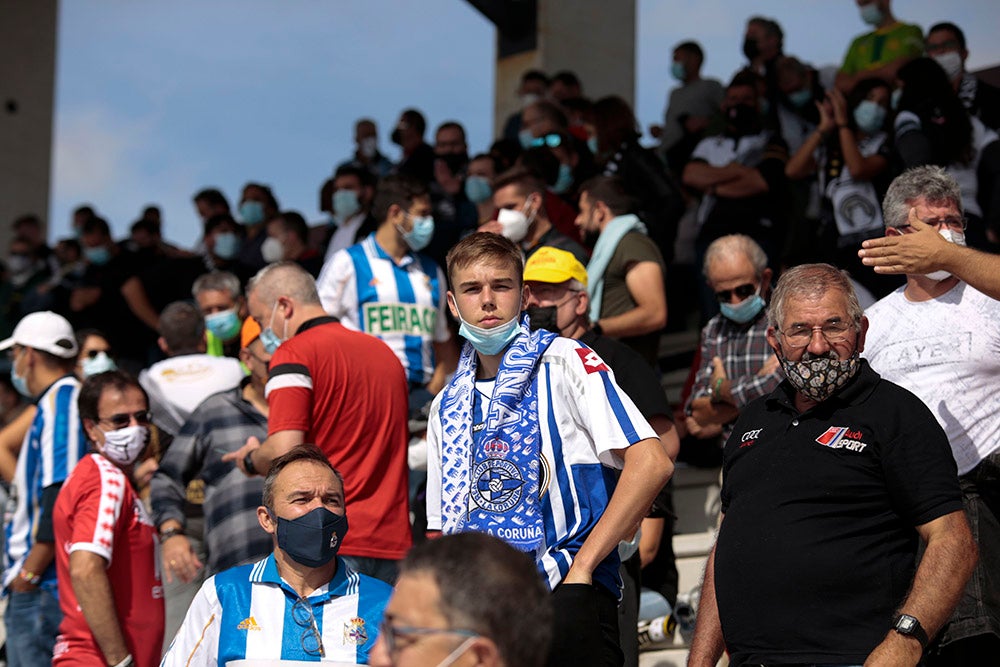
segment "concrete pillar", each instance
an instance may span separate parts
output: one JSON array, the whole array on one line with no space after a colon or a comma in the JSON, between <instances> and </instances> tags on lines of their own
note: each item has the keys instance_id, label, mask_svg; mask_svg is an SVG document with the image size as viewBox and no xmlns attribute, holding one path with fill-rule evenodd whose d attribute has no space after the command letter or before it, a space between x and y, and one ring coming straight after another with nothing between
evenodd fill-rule
<instances>
[{"instance_id":1,"label":"concrete pillar","mask_svg":"<svg viewBox=\"0 0 1000 667\"><path fill-rule=\"evenodd\" d=\"M28 213L37 214L47 225L52 146L58 0L13 1L0 2L0 158L0 257L6 257L11 234L10 225L15 218Z\"/></svg>"},{"instance_id":2,"label":"concrete pillar","mask_svg":"<svg viewBox=\"0 0 1000 667\"><path fill-rule=\"evenodd\" d=\"M520 109L516 92L522 72L535 67L551 75L562 69L573 70L582 82L585 96L593 100L611 94L619 95L634 106L635 78L636 0L537 0L537 33L534 48L505 56L498 51L495 82L495 135L499 134L508 115Z\"/></svg>"}]
</instances>

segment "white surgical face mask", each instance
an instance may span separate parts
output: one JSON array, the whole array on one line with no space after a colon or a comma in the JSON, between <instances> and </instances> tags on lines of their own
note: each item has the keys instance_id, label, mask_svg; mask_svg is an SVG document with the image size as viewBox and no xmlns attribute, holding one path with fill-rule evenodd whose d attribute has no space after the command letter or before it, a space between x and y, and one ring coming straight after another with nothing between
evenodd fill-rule
<instances>
[{"instance_id":1,"label":"white surgical face mask","mask_svg":"<svg viewBox=\"0 0 1000 667\"><path fill-rule=\"evenodd\" d=\"M533 213L530 218L525 214L523 210L501 209L496 220L501 224L501 235L516 243L522 241L527 235L530 225L536 215ZM528 206L527 200L522 209Z\"/></svg>"},{"instance_id":2,"label":"white surgical face mask","mask_svg":"<svg viewBox=\"0 0 1000 667\"><path fill-rule=\"evenodd\" d=\"M146 426L135 425L112 431L104 432L105 442L102 449L105 457L120 466L130 465L135 461L145 448L149 437L149 432Z\"/></svg>"},{"instance_id":3,"label":"white surgical face mask","mask_svg":"<svg viewBox=\"0 0 1000 667\"><path fill-rule=\"evenodd\" d=\"M962 246L966 246L965 236L964 232L959 232L949 229L941 229L938 233L949 242ZM930 273L924 274L928 279L938 282L951 278L952 274L946 271L939 270Z\"/></svg>"},{"instance_id":4,"label":"white surgical face mask","mask_svg":"<svg viewBox=\"0 0 1000 667\"><path fill-rule=\"evenodd\" d=\"M269 236L261 245L261 253L265 262L269 264L281 261L284 256L284 247L282 242L277 238Z\"/></svg>"},{"instance_id":5,"label":"white surgical face mask","mask_svg":"<svg viewBox=\"0 0 1000 667\"><path fill-rule=\"evenodd\" d=\"M956 78L962 73L963 65L961 55L956 51L951 51L934 55L933 59L942 67L950 81Z\"/></svg>"}]
</instances>

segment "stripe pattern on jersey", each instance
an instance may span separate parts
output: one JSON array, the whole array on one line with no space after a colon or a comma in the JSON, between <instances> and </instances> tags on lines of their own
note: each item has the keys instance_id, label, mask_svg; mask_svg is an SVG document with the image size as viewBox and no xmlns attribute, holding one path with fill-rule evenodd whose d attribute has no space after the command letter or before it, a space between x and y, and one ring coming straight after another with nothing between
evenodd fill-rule
<instances>
[{"instance_id":1,"label":"stripe pattern on jersey","mask_svg":"<svg viewBox=\"0 0 1000 667\"><path fill-rule=\"evenodd\" d=\"M12 492L16 495L16 507L12 518L5 526L6 547L3 586L7 587L19 572L28 553L34 544L42 510L41 503L44 489L52 485L64 482L81 457L87 452L87 442L78 410L80 383L74 376L65 376L52 385L38 400L36 415L25 437L17 462ZM42 575L42 586L53 591L56 587L55 562Z\"/></svg>"},{"instance_id":2,"label":"stripe pattern on jersey","mask_svg":"<svg viewBox=\"0 0 1000 667\"><path fill-rule=\"evenodd\" d=\"M418 253L408 254L398 265L376 242L373 234L360 243L345 249L354 264L357 298L357 320L360 330L378 337L387 343L400 359L406 371L408 381L419 384L426 384L432 376L435 364L432 344L439 326L441 295L440 269L430 258Z\"/></svg>"},{"instance_id":3,"label":"stripe pattern on jersey","mask_svg":"<svg viewBox=\"0 0 1000 667\"><path fill-rule=\"evenodd\" d=\"M270 393L277 390L287 388L302 388L311 392L313 388L313 382L308 367L302 364L287 363L278 365L269 370L269 377L265 387L265 399L269 398Z\"/></svg>"}]
</instances>

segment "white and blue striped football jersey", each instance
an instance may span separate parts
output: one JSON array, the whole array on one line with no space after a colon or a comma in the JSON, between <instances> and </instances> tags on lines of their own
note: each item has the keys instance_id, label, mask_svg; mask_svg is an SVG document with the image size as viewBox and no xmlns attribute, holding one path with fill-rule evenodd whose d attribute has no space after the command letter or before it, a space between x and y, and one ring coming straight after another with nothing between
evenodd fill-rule
<instances>
[{"instance_id":1,"label":"white and blue striped football jersey","mask_svg":"<svg viewBox=\"0 0 1000 667\"><path fill-rule=\"evenodd\" d=\"M6 548L3 584L5 589L19 573L26 557L34 544L42 513L42 495L47 487L64 482L81 457L85 455L88 447L78 410L78 397L81 385L74 376L65 376L50 386L38 399L36 415L24 440L18 457L12 491L16 504L13 514L7 521L5 528ZM56 592L55 560L42 575L41 586Z\"/></svg>"},{"instance_id":2,"label":"white and blue striped football jersey","mask_svg":"<svg viewBox=\"0 0 1000 667\"><path fill-rule=\"evenodd\" d=\"M433 344L447 341L450 336L445 315L446 281L441 270L431 258L418 253L409 253L399 265L378 245L373 233L361 242L338 252L325 264L316 283L323 308L347 327L377 336L391 348L400 360L411 383L425 385L433 375L435 363Z\"/></svg>"},{"instance_id":3,"label":"white and blue striped football jersey","mask_svg":"<svg viewBox=\"0 0 1000 667\"><path fill-rule=\"evenodd\" d=\"M579 341L560 337L555 340L542 355L532 396L537 398L542 458L540 487L544 530L543 550L536 563L550 589L554 589L567 574L577 552L604 513L616 484L616 471L624 462L615 452L645 439L658 437L633 403L617 385L612 372L597 353ZM440 408L443 391L433 402L427 435L428 457L427 501L428 530L440 530L443 524L441 513L442 458L441 445L443 434ZM614 594L620 590L619 561L616 549L594 571L593 579ZM472 431L485 420L486 400L475 400ZM491 383L477 382L477 392L491 393ZM524 536L497 534L500 539L514 540Z\"/></svg>"},{"instance_id":4,"label":"white and blue striped football jersey","mask_svg":"<svg viewBox=\"0 0 1000 667\"><path fill-rule=\"evenodd\" d=\"M338 556L336 574L330 583L314 591L307 599L312 615L302 608L299 595L280 577L273 554L258 562L229 569L208 579L194 598L182 625L163 658L161 667L220 666L232 661L250 659L367 664L369 653L376 641L384 610L393 589L382 581L354 572ZM321 638L325 657L320 656L316 634Z\"/></svg>"}]
</instances>

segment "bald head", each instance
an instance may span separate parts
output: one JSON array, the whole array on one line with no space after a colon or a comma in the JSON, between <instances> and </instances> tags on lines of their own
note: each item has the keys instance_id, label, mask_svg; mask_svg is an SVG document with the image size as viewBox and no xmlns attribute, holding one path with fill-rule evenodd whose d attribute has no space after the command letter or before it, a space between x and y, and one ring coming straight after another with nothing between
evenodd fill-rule
<instances>
[{"instance_id":1,"label":"bald head","mask_svg":"<svg viewBox=\"0 0 1000 667\"><path fill-rule=\"evenodd\" d=\"M273 305L280 297L287 297L302 305L321 305L314 278L299 265L294 262L278 262L264 267L250 280L247 286L247 294L252 296L260 302L269 306Z\"/></svg>"}]
</instances>

